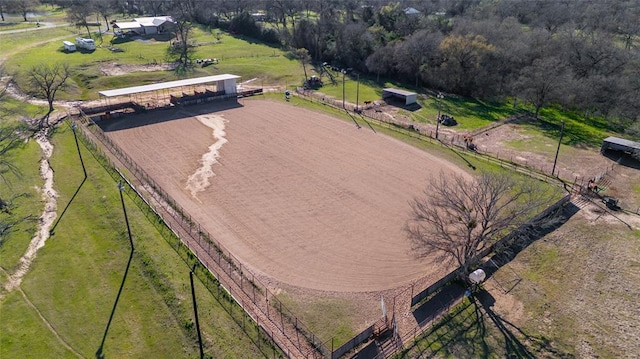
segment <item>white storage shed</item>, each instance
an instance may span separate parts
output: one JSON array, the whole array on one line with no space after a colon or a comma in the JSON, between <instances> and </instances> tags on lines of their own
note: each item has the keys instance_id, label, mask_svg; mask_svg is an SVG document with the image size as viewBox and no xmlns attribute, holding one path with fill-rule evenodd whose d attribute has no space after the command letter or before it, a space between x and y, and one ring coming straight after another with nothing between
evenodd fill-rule
<instances>
[{"instance_id":1,"label":"white storage shed","mask_svg":"<svg viewBox=\"0 0 640 359\"><path fill-rule=\"evenodd\" d=\"M405 105L409 105L413 104L417 102L417 93L407 91L399 89L391 88L384 88L382 95L383 99L392 98L397 98L402 99L405 103Z\"/></svg>"}]
</instances>

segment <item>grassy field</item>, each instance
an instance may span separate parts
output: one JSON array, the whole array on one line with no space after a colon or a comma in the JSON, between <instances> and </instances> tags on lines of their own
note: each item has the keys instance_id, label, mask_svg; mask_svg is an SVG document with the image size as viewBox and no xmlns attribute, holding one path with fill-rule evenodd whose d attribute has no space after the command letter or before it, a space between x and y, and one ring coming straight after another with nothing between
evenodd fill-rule
<instances>
[{"instance_id":1,"label":"grassy field","mask_svg":"<svg viewBox=\"0 0 640 359\"><path fill-rule=\"evenodd\" d=\"M129 247L114 180L89 156L85 156L90 168L89 180L84 184L22 284L26 298L17 290L6 295L0 303L0 357L74 357L59 337L84 356L93 356L101 341L127 263ZM586 303L615 303L619 315L626 315L633 296L624 291L624 280L636 284L633 262L615 272L604 270L592 272L599 260L589 248L598 248L610 265L614 254L638 253L638 231L630 234L615 227L605 239L593 237L593 225L577 221L569 246L558 246L556 237L539 241L512 263L524 280L512 293L526 308L527 317L507 334L486 312L470 302L457 309L420 342L407 350L401 357L429 356L460 357L471 356L502 357L518 342L527 344L526 350L552 357L554 353L574 355L581 330L595 354L608 358L625 354L619 342L595 339L607 336L606 307L591 309L600 319L595 320L567 309L563 304L574 302L576 297L587 298ZM103 350L110 357L143 357L162 352L168 357L196 355L197 351L184 250L178 252L166 241L167 232L144 216L129 197L125 198L137 248ZM51 62L67 62L76 70L71 82L58 99L95 99L99 90L178 79L175 72L135 72L118 76L102 76L101 67L112 63L146 65L166 61L167 41L134 41L114 43L122 52L108 50L110 37L105 36L103 46L90 54L60 52L62 39L73 40L77 28L57 27L50 30L0 36L0 56L10 56L6 68L18 73L17 82L25 87L24 70L46 58ZM220 58L219 65L193 69L187 76L233 73L246 79L259 78L264 85L277 84L291 87L302 84L302 66L282 50L224 33L218 41L215 30L200 28L193 33L200 46L196 47L195 58ZM250 338L255 335L255 327L236 323L250 321L238 315L240 308L211 294L211 288L195 281L207 351L213 357L258 357L262 355ZM539 121L520 127L528 139L511 141L507 146L548 155L555 150L561 120L566 123L566 134L561 151L567 156L583 147L595 147L608 132L606 122L545 107ZM438 111L455 116L459 124L455 129L472 130L517 113L511 104L494 104L447 95L438 102L431 96L420 97L421 110L399 113L421 123L434 123ZM322 339L334 338L336 346L349 339L358 330L348 316L354 303L330 299L304 300L284 296L280 298ZM41 200L35 188L41 184L36 170L40 154L32 140L13 156L25 177L13 179L13 188L0 186L0 193L30 193L17 199L15 217L41 212ZM70 131L64 126L54 137L57 152L51 162L56 172L59 214L81 183L82 176ZM416 139L414 135L371 124L377 132L389 134L474 171L501 169L465 153L458 153L436 143ZM35 230L35 222L25 222L1 242L0 266L11 271ZM346 75L344 91L348 102L380 99L382 86L363 76L358 80ZM345 112L292 97L291 104L323 111L352 122ZM326 82L321 91L335 98L342 98L342 76L338 73L336 86ZM617 286L605 294L598 286L614 282ZM36 309L51 323L59 338L44 324ZM584 267L575 257L587 258L594 266ZM26 107L32 116L42 113L39 107ZM7 105L15 109L24 105L14 100ZM497 280L507 280L507 274L498 271ZM401 87L389 81L382 87ZM640 197L640 185L632 188ZM587 294L582 290L587 284L591 291ZM268 96L282 100L282 94ZM506 339L513 333L517 341Z\"/></svg>"},{"instance_id":2,"label":"grassy field","mask_svg":"<svg viewBox=\"0 0 640 359\"><path fill-rule=\"evenodd\" d=\"M102 44L96 40L99 45L95 51L90 53L78 51L71 53L63 52L62 40L74 41L76 33L69 33L69 29L55 28L54 33L46 35L55 41L17 53L6 62L6 70L16 75L15 79L22 88L28 89L26 73L30 68L41 63L43 58L47 58L48 63L66 63L73 69L73 75L68 87L59 93L58 98L64 100L85 100L96 99L100 90L130 86L132 84L144 84L162 81L176 80L185 76L194 77L225 73L237 74L245 79L259 78L263 84L302 84L302 67L294 60L289 58L283 50L258 43L243 40L226 34L218 41L215 35L198 29L194 29L194 35L203 44L195 48L194 58L220 58L219 64L202 68L197 66L185 74L177 73L173 71L155 72L136 72L113 76L106 76L100 71L103 67L115 64L142 65L151 65L168 62L167 51L169 44L169 38L125 41L118 40L111 44L112 36L104 35ZM38 39L36 32L20 34L19 39L11 38L0 46L0 52L4 47L8 49Z\"/></svg>"},{"instance_id":3,"label":"grassy field","mask_svg":"<svg viewBox=\"0 0 640 359\"><path fill-rule=\"evenodd\" d=\"M24 29L37 28L37 24L32 22L21 22L10 21L6 22L0 22L0 32L2 31L19 30Z\"/></svg>"},{"instance_id":4,"label":"grassy field","mask_svg":"<svg viewBox=\"0 0 640 359\"><path fill-rule=\"evenodd\" d=\"M54 39L59 40L59 46L62 46L61 40L74 38L77 32L76 28L68 26L60 26L41 30L10 34L4 34L0 33L0 56L4 57L18 53L26 49L31 45L36 44L43 44ZM12 60L9 60L6 66L6 70L10 71L20 68L16 65L11 65ZM48 58L52 54L40 52L40 55L47 55L43 58ZM38 63L42 60L42 56L39 60L32 63ZM58 44L57 40L54 44Z\"/></svg>"},{"instance_id":5,"label":"grassy field","mask_svg":"<svg viewBox=\"0 0 640 359\"><path fill-rule=\"evenodd\" d=\"M56 172L59 214L79 188L78 192L56 226L54 235L39 252L37 258L21 286L29 302L17 291L8 294L1 302L0 358L49 357L53 351L56 357L74 356L46 326L34 308L40 312L68 345L85 357L94 356L100 345L127 265L130 247L116 183L83 147L89 178L80 188L83 177L71 130L63 126L54 137L55 154L50 162ZM153 224L129 197L124 196L136 249L108 333L104 339L103 353L108 357L187 357L196 355L197 347L188 272L190 267L164 237L170 232ZM219 303L204 285L196 280L200 319L207 354L213 357L243 358L263 356L256 346L244 332L256 332L254 325L236 325L241 309L228 303ZM25 158L36 157L24 148L16 154ZM7 243L17 242L21 237L11 234ZM2 261L17 257L19 249L13 255L2 255ZM38 334L38 346L29 339ZM228 311L236 313L233 318L229 316ZM3 263L4 270L11 270Z\"/></svg>"}]
</instances>

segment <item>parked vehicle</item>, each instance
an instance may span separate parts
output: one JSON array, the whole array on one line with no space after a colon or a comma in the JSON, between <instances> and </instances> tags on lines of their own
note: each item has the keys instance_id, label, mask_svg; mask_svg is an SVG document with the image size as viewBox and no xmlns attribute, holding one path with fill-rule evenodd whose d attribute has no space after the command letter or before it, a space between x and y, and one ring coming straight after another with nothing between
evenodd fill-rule
<instances>
[{"instance_id":1,"label":"parked vehicle","mask_svg":"<svg viewBox=\"0 0 640 359\"><path fill-rule=\"evenodd\" d=\"M64 50L67 52L75 52L76 50L76 45L73 43L69 41L63 41Z\"/></svg>"},{"instance_id":2,"label":"parked vehicle","mask_svg":"<svg viewBox=\"0 0 640 359\"><path fill-rule=\"evenodd\" d=\"M78 37L76 40L77 48L92 51L96 49L95 43L93 39L90 39Z\"/></svg>"}]
</instances>

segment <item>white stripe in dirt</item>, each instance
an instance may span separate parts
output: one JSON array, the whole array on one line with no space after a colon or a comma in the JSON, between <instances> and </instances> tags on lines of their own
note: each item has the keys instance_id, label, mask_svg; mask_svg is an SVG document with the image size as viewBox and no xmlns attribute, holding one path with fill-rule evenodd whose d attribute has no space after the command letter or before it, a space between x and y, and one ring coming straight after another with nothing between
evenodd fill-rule
<instances>
[{"instance_id":1,"label":"white stripe in dirt","mask_svg":"<svg viewBox=\"0 0 640 359\"><path fill-rule=\"evenodd\" d=\"M201 167L196 170L188 179L186 189L189 190L192 196L197 199L197 194L205 190L210 184L209 179L214 176L213 167L218 161L220 148L229 141L225 138L226 134L224 130L225 126L226 120L220 116L216 115L205 115L196 117L201 123L213 130L213 135L216 140L209 148L209 151L202 156L201 161Z\"/></svg>"}]
</instances>

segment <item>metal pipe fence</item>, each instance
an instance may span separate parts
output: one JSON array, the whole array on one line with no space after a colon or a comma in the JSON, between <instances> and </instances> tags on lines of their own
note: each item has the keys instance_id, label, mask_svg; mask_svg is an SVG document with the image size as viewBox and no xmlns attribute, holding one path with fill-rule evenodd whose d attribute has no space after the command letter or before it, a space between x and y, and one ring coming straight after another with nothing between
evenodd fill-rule
<instances>
[{"instance_id":1,"label":"metal pipe fence","mask_svg":"<svg viewBox=\"0 0 640 359\"><path fill-rule=\"evenodd\" d=\"M465 141L465 134L451 134L440 132L437 141L433 131L428 130L424 125L405 121L400 121L381 111L380 106L370 105L363 107L359 107L357 113L355 105L346 103L343 109L342 101L316 94L312 91L297 87L295 94L300 98L310 102L322 104L337 109L342 109L353 112L364 121L372 121L378 126L385 128L412 138L430 142L436 141L443 146L476 158L499 165L503 168L512 170L546 182L558 184L585 180L591 176L576 177L568 171L557 169L555 174L551 174L552 164L537 164L530 163L525 159L523 164L512 157L506 158L498 153L477 150L468 150ZM485 128L474 131L473 133L483 133L500 125L489 125L489 129ZM515 122L520 118L516 115Z\"/></svg>"},{"instance_id":2,"label":"metal pipe fence","mask_svg":"<svg viewBox=\"0 0 640 359\"><path fill-rule=\"evenodd\" d=\"M298 357L311 358L331 356L331 352L322 341L305 325L257 278L236 258L217 241L214 237L199 224L157 183L140 167L92 121L90 117L80 111L81 120L85 125L79 127L91 134L83 133L85 142L91 143L94 136L117 159L137 182L141 184L144 192L137 190L131 182L126 179L126 174L118 172L118 177L122 177L145 203L154 210L156 216L167 224L167 225L183 245L188 248L203 266L216 277L220 287L244 309L280 348L287 357ZM97 144L92 144L93 151L99 151ZM110 167L117 168L104 156Z\"/></svg>"}]
</instances>

